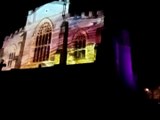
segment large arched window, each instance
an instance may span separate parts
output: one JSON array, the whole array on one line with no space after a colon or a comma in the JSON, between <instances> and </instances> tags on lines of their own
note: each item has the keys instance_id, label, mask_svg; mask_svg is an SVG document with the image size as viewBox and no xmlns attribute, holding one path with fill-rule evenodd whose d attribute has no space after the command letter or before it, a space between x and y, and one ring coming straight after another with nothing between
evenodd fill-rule
<instances>
[{"instance_id":1,"label":"large arched window","mask_svg":"<svg viewBox=\"0 0 160 120\"><path fill-rule=\"evenodd\" d=\"M36 43L34 53L33 62L38 62L45 61L49 59L50 45L51 41L52 31L51 25L47 22L46 22L41 25L36 38Z\"/></svg>"},{"instance_id":2,"label":"large arched window","mask_svg":"<svg viewBox=\"0 0 160 120\"><path fill-rule=\"evenodd\" d=\"M74 43L75 47L75 58L78 59L85 58L85 54L86 40L86 36L82 33L78 33L75 38L75 45Z\"/></svg>"}]
</instances>

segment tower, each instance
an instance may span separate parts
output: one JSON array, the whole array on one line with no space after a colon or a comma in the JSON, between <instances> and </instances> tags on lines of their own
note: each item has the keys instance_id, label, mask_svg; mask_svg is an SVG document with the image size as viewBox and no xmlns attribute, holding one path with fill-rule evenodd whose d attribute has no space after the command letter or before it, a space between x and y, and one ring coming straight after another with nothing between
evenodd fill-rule
<instances>
[{"instance_id":1,"label":"tower","mask_svg":"<svg viewBox=\"0 0 160 120\"><path fill-rule=\"evenodd\" d=\"M63 8L62 17L63 17L63 21L61 27L61 32L63 35L63 44L62 51L60 57L60 64L62 65L66 65L67 57L67 50L68 36L68 23L65 18L66 17L65 12L66 14L66 2L70 1L69 0L65 0Z\"/></svg>"}]
</instances>

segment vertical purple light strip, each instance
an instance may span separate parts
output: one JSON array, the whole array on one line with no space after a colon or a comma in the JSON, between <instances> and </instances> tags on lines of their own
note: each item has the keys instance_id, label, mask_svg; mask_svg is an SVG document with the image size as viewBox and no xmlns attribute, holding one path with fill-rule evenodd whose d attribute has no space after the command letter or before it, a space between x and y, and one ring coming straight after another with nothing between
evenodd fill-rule
<instances>
[{"instance_id":1,"label":"vertical purple light strip","mask_svg":"<svg viewBox=\"0 0 160 120\"><path fill-rule=\"evenodd\" d=\"M119 69L123 71L120 73L124 74L122 75L128 84L132 87L136 86L135 85L135 82L133 76L132 61L131 54L131 50L130 46L124 45L120 45L119 48L121 53L119 54L121 55L120 58L120 63L121 65L119 66L123 67Z\"/></svg>"},{"instance_id":2,"label":"vertical purple light strip","mask_svg":"<svg viewBox=\"0 0 160 120\"><path fill-rule=\"evenodd\" d=\"M123 30L122 33L122 37L123 43L124 44L120 45L121 53L122 57L121 55L122 60L121 62L123 63L121 63L123 66L124 76L126 81L130 86L131 87L135 87L135 83L133 73L132 63L131 50L130 41L129 32L127 30Z\"/></svg>"},{"instance_id":3,"label":"vertical purple light strip","mask_svg":"<svg viewBox=\"0 0 160 120\"><path fill-rule=\"evenodd\" d=\"M134 89L136 86L136 81L134 79L132 64L132 60L131 51L130 41L129 32L127 30L123 30L122 32L121 30L121 36L117 39L114 38L115 42L116 40L115 45L116 63L118 71L119 71L120 75L123 79L127 85L130 85L128 86Z\"/></svg>"}]
</instances>

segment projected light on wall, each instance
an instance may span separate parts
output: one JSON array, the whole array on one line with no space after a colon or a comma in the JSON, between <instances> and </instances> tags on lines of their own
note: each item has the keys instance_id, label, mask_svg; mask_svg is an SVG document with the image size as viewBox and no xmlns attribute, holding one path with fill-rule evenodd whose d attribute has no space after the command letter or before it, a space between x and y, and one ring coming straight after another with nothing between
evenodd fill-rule
<instances>
[{"instance_id":1,"label":"projected light on wall","mask_svg":"<svg viewBox=\"0 0 160 120\"><path fill-rule=\"evenodd\" d=\"M64 39L63 34L61 28L63 21L62 14L64 6L64 2L60 0L61 1L54 1L41 6L33 11L28 11L27 21L25 27L21 28L15 32L5 38L1 51L3 50L1 57L5 61L6 65L2 70L19 69L38 68L39 64L42 67L49 67L60 64L60 57L62 53L63 39ZM99 11L95 12L95 16L93 16L93 12L83 13L79 16L69 16L69 0L66 4L66 9L65 13L67 17L66 19L69 24L68 34L67 57L66 61L67 65L74 64L93 63L96 59L96 52L97 52L96 48L101 42L101 32L103 28L104 20L103 12Z\"/></svg>"}]
</instances>

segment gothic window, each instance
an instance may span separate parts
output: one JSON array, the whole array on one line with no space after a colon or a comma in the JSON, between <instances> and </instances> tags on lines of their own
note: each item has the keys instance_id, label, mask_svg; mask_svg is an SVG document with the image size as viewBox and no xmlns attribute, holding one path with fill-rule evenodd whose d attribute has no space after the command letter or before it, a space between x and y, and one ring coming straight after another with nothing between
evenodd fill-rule
<instances>
[{"instance_id":1,"label":"gothic window","mask_svg":"<svg viewBox=\"0 0 160 120\"><path fill-rule=\"evenodd\" d=\"M36 38L36 41L34 53L33 62L38 62L45 61L49 59L50 45L51 41L52 29L49 23L47 22L43 24L42 25L39 30Z\"/></svg>"},{"instance_id":2,"label":"gothic window","mask_svg":"<svg viewBox=\"0 0 160 120\"><path fill-rule=\"evenodd\" d=\"M10 53L9 56L8 66L11 67L12 63L12 62L15 58L15 53Z\"/></svg>"},{"instance_id":3,"label":"gothic window","mask_svg":"<svg viewBox=\"0 0 160 120\"><path fill-rule=\"evenodd\" d=\"M79 34L75 37L75 45L74 43L75 47L75 58L78 59L85 58L85 52L86 42L86 38L84 34L81 33Z\"/></svg>"}]
</instances>

